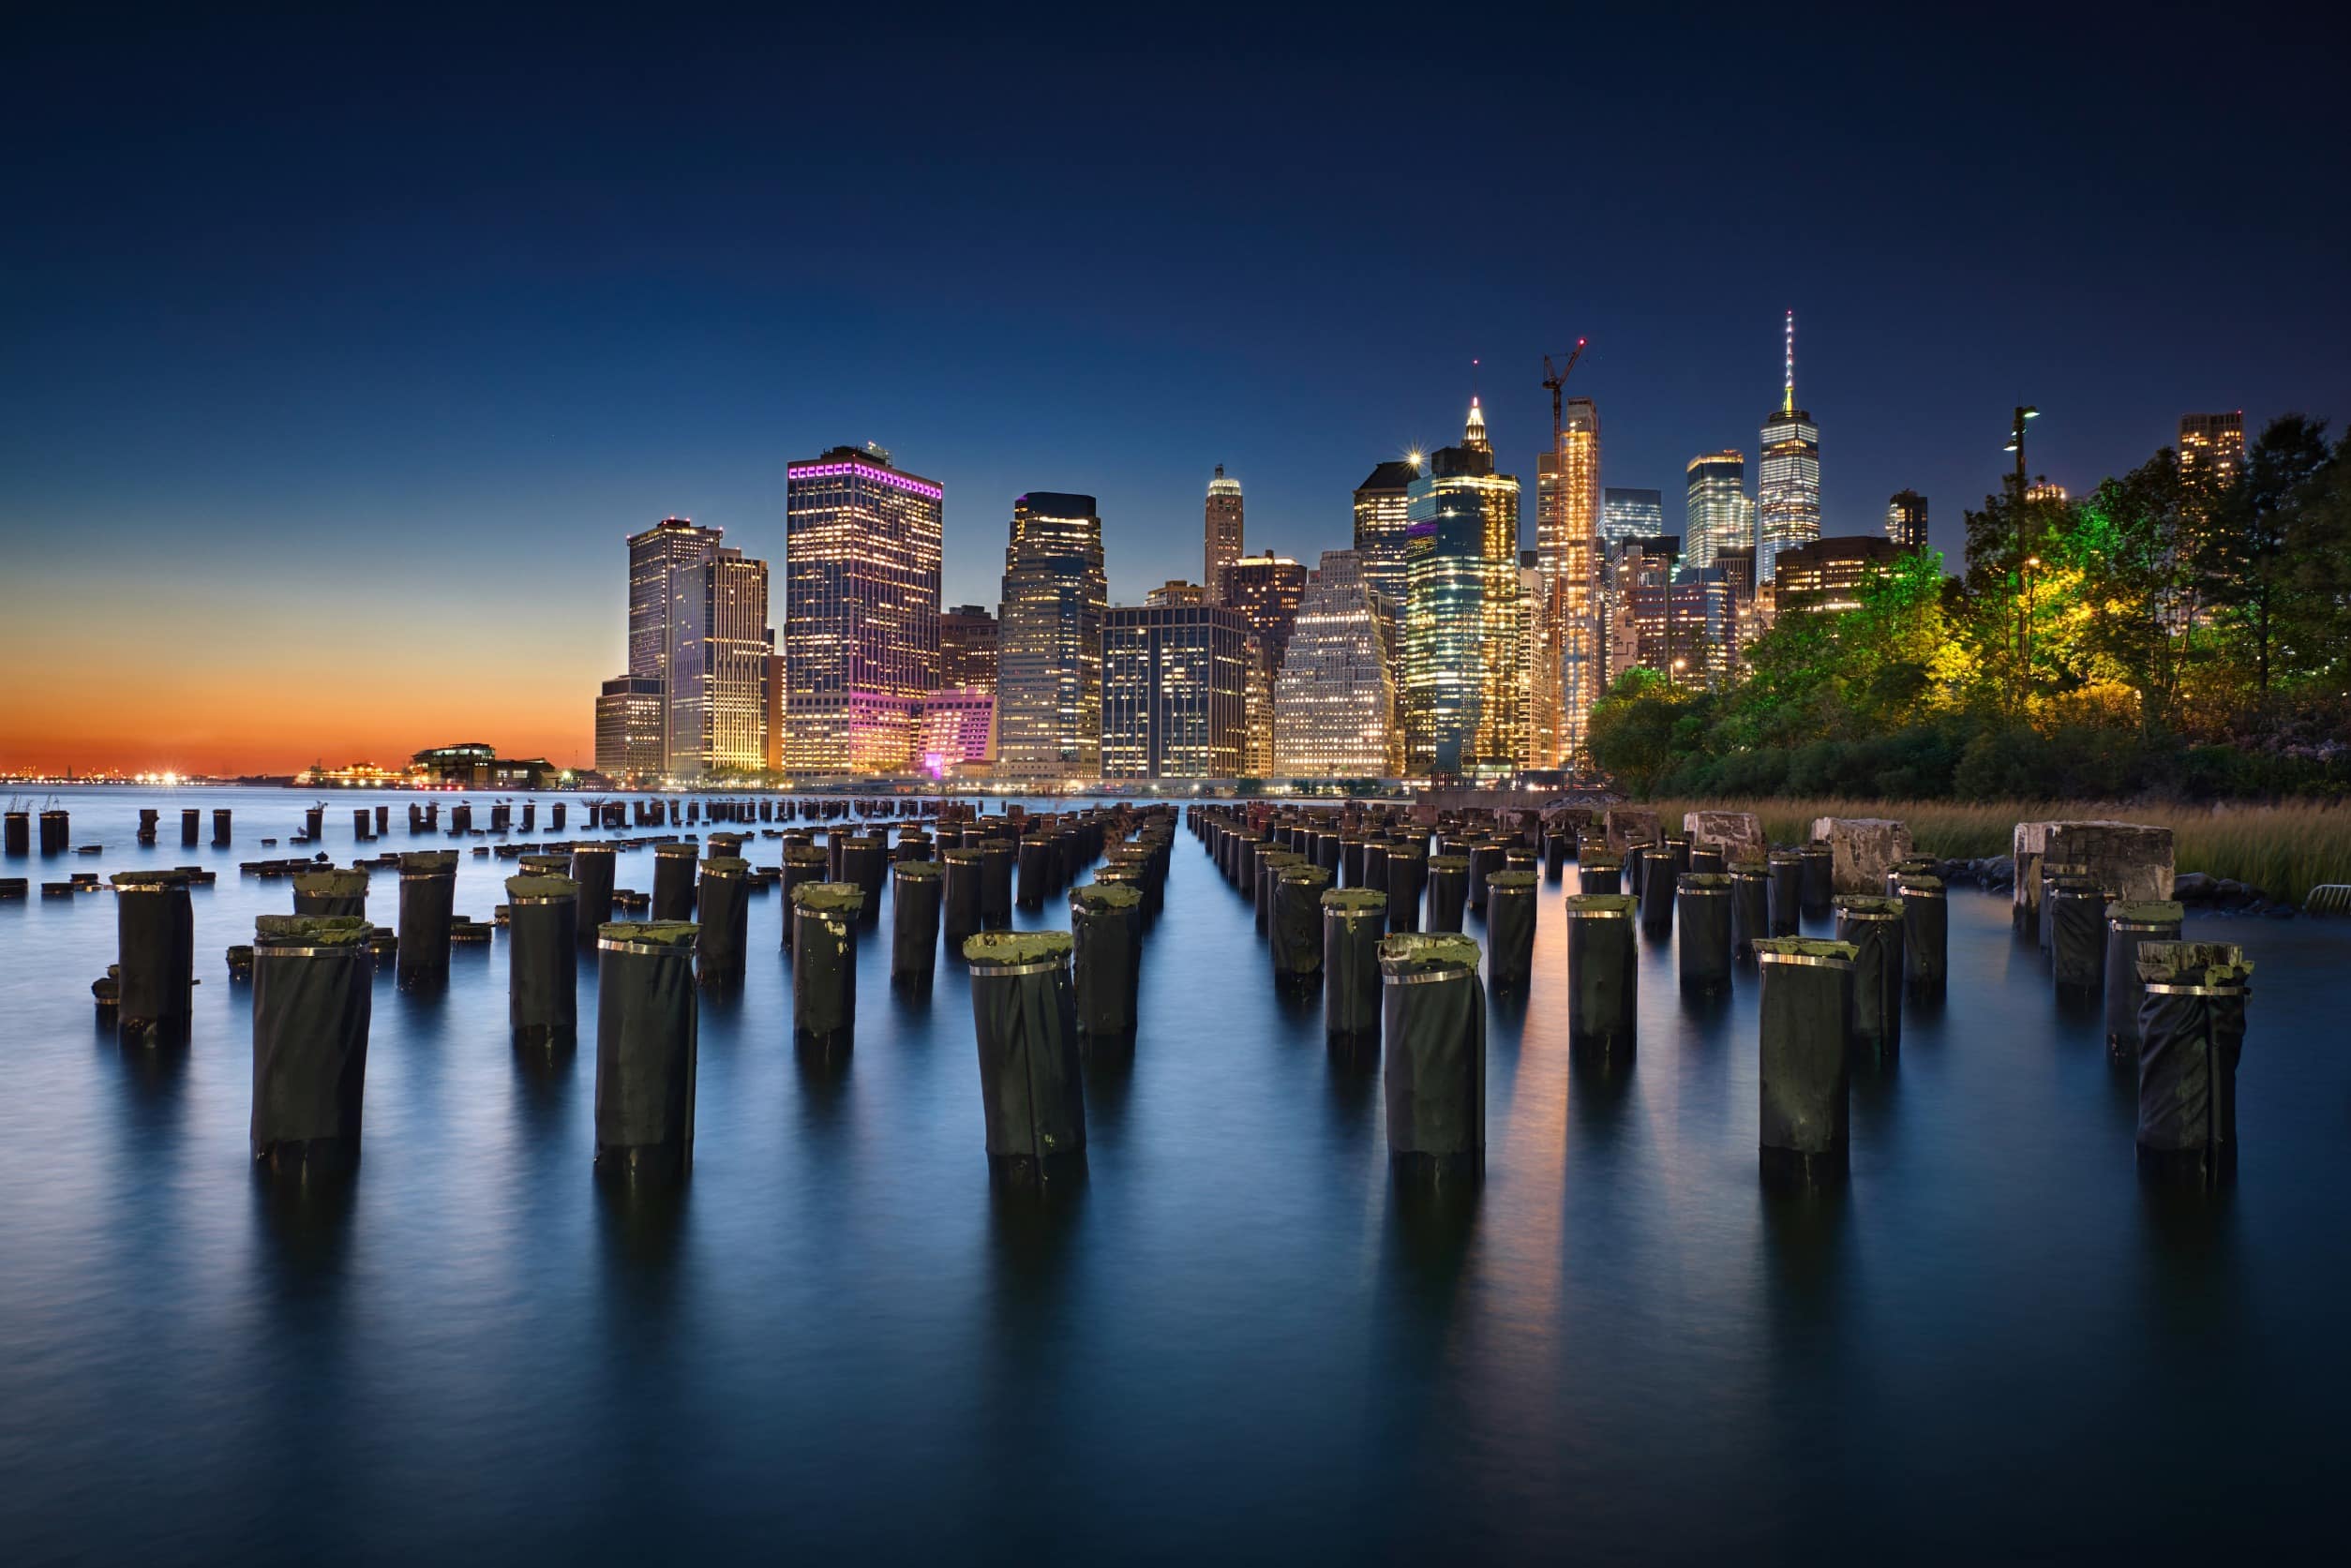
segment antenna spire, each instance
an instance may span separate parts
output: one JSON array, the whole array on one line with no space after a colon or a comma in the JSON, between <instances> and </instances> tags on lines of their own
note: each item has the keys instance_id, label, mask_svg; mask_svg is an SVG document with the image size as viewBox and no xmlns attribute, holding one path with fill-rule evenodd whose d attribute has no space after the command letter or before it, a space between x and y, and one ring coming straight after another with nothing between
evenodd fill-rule
<instances>
[{"instance_id":1,"label":"antenna spire","mask_svg":"<svg viewBox=\"0 0 2351 1568\"><path fill-rule=\"evenodd\" d=\"M1793 312L1791 307L1786 314L1785 329L1783 412L1792 414L1795 411L1793 392L1794 376L1793 369Z\"/></svg>"}]
</instances>

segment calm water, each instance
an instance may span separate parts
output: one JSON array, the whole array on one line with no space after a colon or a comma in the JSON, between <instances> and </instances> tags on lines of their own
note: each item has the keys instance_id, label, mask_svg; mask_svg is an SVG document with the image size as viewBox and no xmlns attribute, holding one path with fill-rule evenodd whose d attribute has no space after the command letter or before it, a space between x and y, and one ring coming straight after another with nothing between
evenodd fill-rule
<instances>
[{"instance_id":1,"label":"calm water","mask_svg":"<svg viewBox=\"0 0 2351 1568\"><path fill-rule=\"evenodd\" d=\"M1952 1000L1908 1021L1899 1068L1856 1078L1850 1192L1828 1203L1767 1198L1757 1182L1754 984L1714 1009L1681 1003L1669 945L1646 948L1640 1059L1621 1091L1593 1091L1567 1069L1559 889L1545 889L1533 995L1491 1008L1488 1183L1475 1203L1428 1211L1390 1192L1376 1077L1326 1056L1318 1009L1278 1002L1248 911L1185 832L1146 961L1143 1031L1131 1063L1088 1077L1091 1179L1081 1199L1042 1211L990 1198L966 986L950 963L926 1002L892 996L885 939L864 944L857 1049L834 1070L795 1058L776 893L754 901L749 982L703 1004L696 1176L681 1199L631 1207L591 1181L593 1048L551 1070L519 1066L506 1042L504 943L456 950L446 993L414 998L377 980L361 1173L341 1203L275 1200L248 1170L249 990L228 983L221 950L292 902L289 885L236 877L264 832L290 841L307 798L276 790L70 794L75 843L105 842L105 856L0 866L34 877L202 859L225 874L197 894L198 1022L185 1054L142 1060L95 1025L86 985L113 956L112 895L0 905L0 1555L11 1562L743 1558L793 1550L932 1560L1665 1558L1739 1552L1813 1562L2269 1547L2332 1540L2351 1359L2340 1326L2351 1290L2351 1057L2342 1019L2351 926L2197 921L2190 934L2246 942L2260 965L2241 1089L2242 1181L2226 1201L2154 1202L2134 1178L2132 1084L2106 1066L2096 1019L2060 1017L2036 954L2011 945L2003 898L1954 894ZM177 847L180 805L236 808L232 851ZM457 908L487 919L513 863L465 857ZM347 862L352 797L334 797L324 848ZM138 805L166 808L160 846L132 844ZM621 856L620 885L651 888L649 849ZM391 924L397 888L379 877L369 912ZM593 964L581 964L581 1018L593 1029Z\"/></svg>"}]
</instances>

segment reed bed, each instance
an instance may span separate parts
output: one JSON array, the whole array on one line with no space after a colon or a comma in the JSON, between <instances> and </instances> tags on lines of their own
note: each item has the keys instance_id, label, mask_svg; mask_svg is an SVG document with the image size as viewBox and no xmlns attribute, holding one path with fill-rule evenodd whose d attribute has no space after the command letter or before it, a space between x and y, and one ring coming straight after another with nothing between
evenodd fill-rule
<instances>
[{"instance_id":1,"label":"reed bed","mask_svg":"<svg viewBox=\"0 0 2351 1568\"><path fill-rule=\"evenodd\" d=\"M2074 801L1956 802L1816 799L1749 800L1672 800L1654 802L1662 819L1678 824L1683 811L1705 808L1754 811L1774 843L1803 843L1817 816L1892 817L1907 822L1918 852L1946 859L1976 859L2009 854L2016 821L2053 819L2114 820L2171 827L2175 835L2176 868L2250 884L2269 897L2302 904L2314 885L2351 882L2351 807L2315 803L2155 805Z\"/></svg>"}]
</instances>

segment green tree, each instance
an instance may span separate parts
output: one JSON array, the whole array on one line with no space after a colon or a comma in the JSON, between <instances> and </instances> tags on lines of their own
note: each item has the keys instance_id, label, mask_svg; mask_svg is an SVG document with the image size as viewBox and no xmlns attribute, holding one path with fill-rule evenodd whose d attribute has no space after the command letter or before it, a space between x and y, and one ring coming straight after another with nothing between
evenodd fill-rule
<instances>
[{"instance_id":1,"label":"green tree","mask_svg":"<svg viewBox=\"0 0 2351 1568\"><path fill-rule=\"evenodd\" d=\"M2202 542L2197 564L2202 598L2240 639L2249 657L2256 703L2266 709L2276 668L2281 629L2295 614L2296 568L2293 555L2299 510L2333 455L2324 440L2325 423L2291 412L2270 422L2247 454L2240 474L2217 509L2215 523Z\"/></svg>"}]
</instances>

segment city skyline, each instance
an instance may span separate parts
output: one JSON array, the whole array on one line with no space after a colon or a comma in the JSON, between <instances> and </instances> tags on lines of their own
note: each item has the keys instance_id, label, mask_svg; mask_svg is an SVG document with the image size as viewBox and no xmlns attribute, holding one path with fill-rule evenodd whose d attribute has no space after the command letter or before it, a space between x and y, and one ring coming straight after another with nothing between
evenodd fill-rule
<instances>
[{"instance_id":1,"label":"city skyline","mask_svg":"<svg viewBox=\"0 0 2351 1568\"><path fill-rule=\"evenodd\" d=\"M9 700L0 765L265 769L405 753L460 735L579 763L593 752L581 692L627 666L611 551L666 515L688 516L783 572L786 463L807 453L878 441L947 488L942 598L992 604L1004 507L1037 483L1100 498L1114 603L1201 571L1201 495L1218 462L1248 487L1249 545L1308 561L1350 542L1349 493L1377 463L1450 440L1469 396L1481 397L1501 470L1532 478L1550 435L1541 355L1589 337L1572 389L1607 411L1606 486L1674 491L1693 454L1754 446L1775 389L1779 313L1804 315L1804 403L1826 432L1823 534L1881 534L1887 496L1913 488L1932 500L1931 544L1955 555L1966 510L1999 485L2006 410L2037 405L2032 467L2077 495L2174 439L2183 412L2240 410L2249 429L2289 409L2342 409L2351 305L2298 284L2332 276L2344 217L2306 193L2339 186L2344 154L2323 130L2315 59L2050 20L2042 47L2195 102L2234 134L2162 145L2060 94L2026 93L1989 39L1947 40L1920 65L1910 22L1867 38L1834 32L1766 81L1760 20L1679 38L1664 18L1579 19L1577 49L1677 60L1673 101L1601 72L1574 99L1610 156L1582 159L1574 203L1500 200L1490 242L1395 228L1368 242L1357 214L1453 179L1465 124L1496 192L1541 190L1559 120L1544 62L1567 20L1527 24L1509 50L1428 65L1409 125L1360 90L1380 49L1293 18L1130 54L1104 38L970 24L893 39L908 112L865 125L848 82L817 77L776 97L780 39L731 37L726 52L642 51L619 68L593 37L487 32L452 68L437 37L247 22L127 39L85 18L44 14L25 27L10 261L13 376L0 426L0 657L54 673ZM1685 173L1719 167L1766 105L1823 176L1803 214L1764 177L1709 176L1713 219L1753 243L1665 250ZM1005 68L1045 64L1106 130L1083 142L983 112ZM376 662L429 614L430 650L357 705L322 650L356 644ZM1227 177L1273 142L1312 174L1260 190ZM1901 82L1905 136L1849 107L1875 81ZM2246 207L2311 214L2289 227L2205 222L2215 190ZM335 68L363 38L386 82L344 94ZM2039 215L2023 251L1992 211ZM811 230L819 188L851 221ZM236 698L267 660L274 701ZM2077 221L2124 200L2137 224ZM1238 234L1265 264L1223 265ZM1923 241L1889 265L1888 231Z\"/></svg>"}]
</instances>

